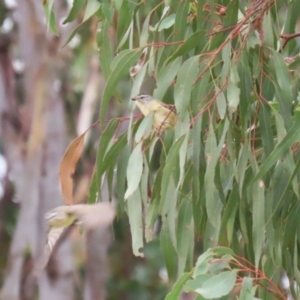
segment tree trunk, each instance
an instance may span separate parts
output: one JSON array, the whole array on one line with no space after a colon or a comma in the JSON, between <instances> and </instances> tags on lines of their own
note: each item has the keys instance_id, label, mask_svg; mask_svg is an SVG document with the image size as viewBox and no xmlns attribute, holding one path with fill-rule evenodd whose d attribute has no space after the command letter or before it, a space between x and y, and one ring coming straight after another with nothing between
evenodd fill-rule
<instances>
[{"instance_id":1,"label":"tree trunk","mask_svg":"<svg viewBox=\"0 0 300 300\"><path fill-rule=\"evenodd\" d=\"M36 293L37 281L32 272L35 260L43 250L46 232L44 217L45 211L62 203L58 179L59 163L63 155L66 145L66 133L62 100L58 92L54 91L54 83L57 78L57 70L62 68L63 64L58 54L58 41L56 37L50 37L46 35L46 27L43 21L44 17L41 1L37 0L18 1L16 16L19 32L18 36L20 53L25 66L25 71L22 78L23 88L21 95L24 99L24 105L21 99L16 97L11 60L11 54L7 45L1 48L0 100L1 130L4 142L4 152L9 164L10 176L14 183L17 197L20 203L19 215L10 251L4 283L1 293L1 300L33 299ZM51 272L45 272L38 280L40 299L73 299L72 259L69 246L66 241L57 253L56 258L57 263L52 267Z\"/></svg>"}]
</instances>

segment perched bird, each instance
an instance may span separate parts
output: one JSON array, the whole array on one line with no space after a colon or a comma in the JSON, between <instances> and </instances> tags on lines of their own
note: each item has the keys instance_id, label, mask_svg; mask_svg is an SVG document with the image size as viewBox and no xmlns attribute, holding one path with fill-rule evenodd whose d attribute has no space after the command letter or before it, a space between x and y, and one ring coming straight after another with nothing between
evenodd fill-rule
<instances>
[{"instance_id":1,"label":"perched bird","mask_svg":"<svg viewBox=\"0 0 300 300\"><path fill-rule=\"evenodd\" d=\"M43 255L39 261L36 270L37 274L46 266L48 262L54 247L62 234L64 232L65 228L75 224L81 225L85 230L90 230L94 229L99 226L106 226L110 224L113 220L115 215L115 209L114 205L107 202L100 202L102 203L90 204L92 205L83 204L59 206L50 211L45 215L48 225L48 230L47 239Z\"/></svg>"},{"instance_id":2,"label":"perched bird","mask_svg":"<svg viewBox=\"0 0 300 300\"><path fill-rule=\"evenodd\" d=\"M177 120L177 116L172 110L168 108L166 104L154 98L150 95L144 94L140 94L130 99L135 101L136 105L138 106L144 116L146 116L153 112L153 125L157 131L165 131L174 128Z\"/></svg>"}]
</instances>

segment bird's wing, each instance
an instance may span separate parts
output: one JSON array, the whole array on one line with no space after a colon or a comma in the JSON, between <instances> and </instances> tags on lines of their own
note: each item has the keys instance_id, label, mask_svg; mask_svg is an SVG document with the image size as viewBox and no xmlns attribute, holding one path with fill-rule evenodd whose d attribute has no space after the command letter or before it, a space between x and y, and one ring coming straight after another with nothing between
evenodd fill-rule
<instances>
[{"instance_id":1,"label":"bird's wing","mask_svg":"<svg viewBox=\"0 0 300 300\"><path fill-rule=\"evenodd\" d=\"M102 225L102 226L106 226L110 224L113 220L115 215L115 205L105 202L90 205L86 204L82 204L67 206L60 206L54 209L47 213L48 223L48 231L47 240L42 257L37 263L36 272L34 273L38 274L45 268L50 258L52 252L56 244L66 227L68 227L73 224L76 223L76 224L81 223L85 230L90 230Z\"/></svg>"},{"instance_id":2,"label":"bird's wing","mask_svg":"<svg viewBox=\"0 0 300 300\"><path fill-rule=\"evenodd\" d=\"M47 239L42 256L37 261L34 272L36 276L40 275L41 271L46 267L49 261L51 254L52 253L56 243L62 234L65 228L61 227L57 227L59 228L50 228L49 233L48 231Z\"/></svg>"},{"instance_id":3,"label":"bird's wing","mask_svg":"<svg viewBox=\"0 0 300 300\"><path fill-rule=\"evenodd\" d=\"M72 210L73 214L77 217L79 221L82 225L84 229L89 230L93 229L99 226L106 226L110 224L113 220L115 215L115 206L110 203L106 202L100 202L102 203L98 203L91 205L84 204L80 205L76 205L72 206Z\"/></svg>"}]
</instances>

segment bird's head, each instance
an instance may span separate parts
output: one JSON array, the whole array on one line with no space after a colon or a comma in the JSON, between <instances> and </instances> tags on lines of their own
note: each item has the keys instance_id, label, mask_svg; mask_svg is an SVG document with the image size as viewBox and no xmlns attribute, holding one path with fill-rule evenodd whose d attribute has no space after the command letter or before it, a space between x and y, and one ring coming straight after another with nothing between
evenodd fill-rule
<instances>
[{"instance_id":1,"label":"bird's head","mask_svg":"<svg viewBox=\"0 0 300 300\"><path fill-rule=\"evenodd\" d=\"M153 97L151 95L147 95L147 94L146 94L143 93L139 94L136 96L130 99L133 101L136 101L141 103L145 105L147 105L152 99L153 101Z\"/></svg>"}]
</instances>

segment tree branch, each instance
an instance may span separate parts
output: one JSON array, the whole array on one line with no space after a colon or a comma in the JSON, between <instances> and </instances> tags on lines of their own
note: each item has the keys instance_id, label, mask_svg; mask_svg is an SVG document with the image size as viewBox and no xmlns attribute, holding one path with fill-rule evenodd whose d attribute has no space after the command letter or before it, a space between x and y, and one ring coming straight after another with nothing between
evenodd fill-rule
<instances>
[{"instance_id":1,"label":"tree branch","mask_svg":"<svg viewBox=\"0 0 300 300\"><path fill-rule=\"evenodd\" d=\"M289 41L297 37L300 37L300 32L296 33L288 34L282 34L281 33L280 38L284 39L284 42L280 50L278 51L280 52L284 49Z\"/></svg>"}]
</instances>

